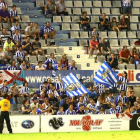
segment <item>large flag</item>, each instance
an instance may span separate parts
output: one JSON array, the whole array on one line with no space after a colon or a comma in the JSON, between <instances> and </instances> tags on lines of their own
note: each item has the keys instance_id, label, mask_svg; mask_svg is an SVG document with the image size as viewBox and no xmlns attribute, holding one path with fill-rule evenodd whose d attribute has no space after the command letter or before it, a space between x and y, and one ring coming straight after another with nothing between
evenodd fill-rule
<instances>
[{"instance_id":1,"label":"large flag","mask_svg":"<svg viewBox=\"0 0 140 140\"><path fill-rule=\"evenodd\" d=\"M5 79L6 80L8 81L8 87L12 86L13 82L16 82L17 84L17 86L19 86L23 84L23 82L27 81L26 80L25 78L24 71L22 70L1 70L0 73L0 86L2 86Z\"/></svg>"},{"instance_id":2,"label":"large flag","mask_svg":"<svg viewBox=\"0 0 140 140\"><path fill-rule=\"evenodd\" d=\"M86 93L90 92L86 89L87 88L83 86L78 79L73 73L70 73L70 74L66 76L62 79L64 86L65 89L68 96L71 97L76 96L80 96L85 93Z\"/></svg>"},{"instance_id":3,"label":"large flag","mask_svg":"<svg viewBox=\"0 0 140 140\"><path fill-rule=\"evenodd\" d=\"M97 83L103 84L108 86L112 86L119 81L119 80L116 74L106 62L103 62L103 63L98 71L95 76L93 80Z\"/></svg>"},{"instance_id":4,"label":"large flag","mask_svg":"<svg viewBox=\"0 0 140 140\"><path fill-rule=\"evenodd\" d=\"M121 114L117 113L116 116L117 118L125 120L132 120L133 116L132 114L128 114L120 113Z\"/></svg>"}]
</instances>

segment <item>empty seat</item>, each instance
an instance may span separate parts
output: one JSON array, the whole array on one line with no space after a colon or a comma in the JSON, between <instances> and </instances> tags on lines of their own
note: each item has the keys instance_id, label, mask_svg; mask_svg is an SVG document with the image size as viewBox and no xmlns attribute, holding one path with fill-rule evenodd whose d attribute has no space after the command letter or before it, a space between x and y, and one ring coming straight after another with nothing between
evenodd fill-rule
<instances>
[{"instance_id":1,"label":"empty seat","mask_svg":"<svg viewBox=\"0 0 140 140\"><path fill-rule=\"evenodd\" d=\"M67 58L69 62L72 62L73 58L73 57L68 55Z\"/></svg>"},{"instance_id":2,"label":"empty seat","mask_svg":"<svg viewBox=\"0 0 140 140\"><path fill-rule=\"evenodd\" d=\"M137 34L138 38L140 38L140 31L138 31Z\"/></svg>"},{"instance_id":3,"label":"empty seat","mask_svg":"<svg viewBox=\"0 0 140 140\"><path fill-rule=\"evenodd\" d=\"M82 2L83 1L74 1L74 7L83 7Z\"/></svg>"},{"instance_id":4,"label":"empty seat","mask_svg":"<svg viewBox=\"0 0 140 140\"><path fill-rule=\"evenodd\" d=\"M27 56L25 56L25 60L28 61L29 61L29 57Z\"/></svg>"},{"instance_id":5,"label":"empty seat","mask_svg":"<svg viewBox=\"0 0 140 140\"><path fill-rule=\"evenodd\" d=\"M37 63L37 57L35 56L30 56L29 59L30 62L33 63Z\"/></svg>"},{"instance_id":6,"label":"empty seat","mask_svg":"<svg viewBox=\"0 0 140 140\"><path fill-rule=\"evenodd\" d=\"M134 32L130 32L129 30L128 34L128 38L136 38L136 32L132 31Z\"/></svg>"},{"instance_id":7,"label":"empty seat","mask_svg":"<svg viewBox=\"0 0 140 140\"><path fill-rule=\"evenodd\" d=\"M21 16L22 22L30 22L30 19L28 15L23 15Z\"/></svg>"},{"instance_id":8,"label":"empty seat","mask_svg":"<svg viewBox=\"0 0 140 140\"><path fill-rule=\"evenodd\" d=\"M73 14L76 15L81 15L81 8L73 8Z\"/></svg>"},{"instance_id":9,"label":"empty seat","mask_svg":"<svg viewBox=\"0 0 140 140\"><path fill-rule=\"evenodd\" d=\"M61 62L59 61L63 58L62 57L61 55L56 55L56 58L57 62Z\"/></svg>"},{"instance_id":10,"label":"empty seat","mask_svg":"<svg viewBox=\"0 0 140 140\"><path fill-rule=\"evenodd\" d=\"M120 32L118 32L118 37L121 38L126 38L126 32L124 31Z\"/></svg>"},{"instance_id":11,"label":"empty seat","mask_svg":"<svg viewBox=\"0 0 140 140\"><path fill-rule=\"evenodd\" d=\"M28 23L21 23L20 26L21 24L21 29L25 30L25 29L28 25Z\"/></svg>"},{"instance_id":12,"label":"empty seat","mask_svg":"<svg viewBox=\"0 0 140 140\"><path fill-rule=\"evenodd\" d=\"M112 15L120 15L120 9L118 8L111 8L111 11Z\"/></svg>"},{"instance_id":13,"label":"empty seat","mask_svg":"<svg viewBox=\"0 0 140 140\"><path fill-rule=\"evenodd\" d=\"M96 15L100 15L101 13L100 8L92 8L92 14Z\"/></svg>"},{"instance_id":14,"label":"empty seat","mask_svg":"<svg viewBox=\"0 0 140 140\"><path fill-rule=\"evenodd\" d=\"M99 22L99 16L91 16L91 22Z\"/></svg>"},{"instance_id":15,"label":"empty seat","mask_svg":"<svg viewBox=\"0 0 140 140\"><path fill-rule=\"evenodd\" d=\"M111 51L111 52L115 54L119 54L118 49L117 50L114 46L114 49L112 46Z\"/></svg>"},{"instance_id":16,"label":"empty seat","mask_svg":"<svg viewBox=\"0 0 140 140\"><path fill-rule=\"evenodd\" d=\"M72 30L70 28L70 24L68 23L62 23L62 30Z\"/></svg>"},{"instance_id":17,"label":"empty seat","mask_svg":"<svg viewBox=\"0 0 140 140\"><path fill-rule=\"evenodd\" d=\"M56 53L59 54L64 54L64 48L56 48Z\"/></svg>"},{"instance_id":18,"label":"empty seat","mask_svg":"<svg viewBox=\"0 0 140 140\"><path fill-rule=\"evenodd\" d=\"M40 39L39 41L41 44L41 46L45 46L46 45L45 40Z\"/></svg>"},{"instance_id":19,"label":"empty seat","mask_svg":"<svg viewBox=\"0 0 140 140\"><path fill-rule=\"evenodd\" d=\"M44 61L46 61L46 57L44 56L42 56L38 55L38 61L46 62Z\"/></svg>"},{"instance_id":20,"label":"empty seat","mask_svg":"<svg viewBox=\"0 0 140 140\"><path fill-rule=\"evenodd\" d=\"M13 104L11 104L10 109L10 111L18 111L18 106Z\"/></svg>"},{"instance_id":21,"label":"empty seat","mask_svg":"<svg viewBox=\"0 0 140 140\"><path fill-rule=\"evenodd\" d=\"M94 7L92 5L92 1L83 1L84 7Z\"/></svg>"},{"instance_id":22,"label":"empty seat","mask_svg":"<svg viewBox=\"0 0 140 140\"><path fill-rule=\"evenodd\" d=\"M70 16L72 14L71 9L72 8L67 8L67 12L69 13Z\"/></svg>"},{"instance_id":23,"label":"empty seat","mask_svg":"<svg viewBox=\"0 0 140 140\"><path fill-rule=\"evenodd\" d=\"M140 69L140 64L137 64L137 69Z\"/></svg>"},{"instance_id":24,"label":"empty seat","mask_svg":"<svg viewBox=\"0 0 140 140\"><path fill-rule=\"evenodd\" d=\"M71 33L71 38L79 38L79 32L77 31L71 31L70 35Z\"/></svg>"},{"instance_id":25,"label":"empty seat","mask_svg":"<svg viewBox=\"0 0 140 140\"><path fill-rule=\"evenodd\" d=\"M23 14L21 11L21 8L19 7L16 8L18 15Z\"/></svg>"},{"instance_id":26,"label":"empty seat","mask_svg":"<svg viewBox=\"0 0 140 140\"><path fill-rule=\"evenodd\" d=\"M80 70L81 70L81 64L76 64L77 69Z\"/></svg>"},{"instance_id":27,"label":"empty seat","mask_svg":"<svg viewBox=\"0 0 140 140\"><path fill-rule=\"evenodd\" d=\"M55 49L53 48L47 48L47 54L55 53Z\"/></svg>"},{"instance_id":28,"label":"empty seat","mask_svg":"<svg viewBox=\"0 0 140 140\"><path fill-rule=\"evenodd\" d=\"M127 64L126 66L128 70L131 69L129 70L134 70L135 69L135 65L133 64Z\"/></svg>"},{"instance_id":29,"label":"empty seat","mask_svg":"<svg viewBox=\"0 0 140 140\"><path fill-rule=\"evenodd\" d=\"M36 7L44 7L44 0L39 0L41 1L36 1Z\"/></svg>"},{"instance_id":30,"label":"empty seat","mask_svg":"<svg viewBox=\"0 0 140 140\"><path fill-rule=\"evenodd\" d=\"M69 7L73 7L73 1L64 1L65 6Z\"/></svg>"},{"instance_id":31,"label":"empty seat","mask_svg":"<svg viewBox=\"0 0 140 140\"><path fill-rule=\"evenodd\" d=\"M101 1L93 1L93 7L102 7L102 5Z\"/></svg>"},{"instance_id":32,"label":"empty seat","mask_svg":"<svg viewBox=\"0 0 140 140\"><path fill-rule=\"evenodd\" d=\"M11 26L11 25L7 23L3 23L3 28L8 29L6 30L10 30Z\"/></svg>"},{"instance_id":33,"label":"empty seat","mask_svg":"<svg viewBox=\"0 0 140 140\"><path fill-rule=\"evenodd\" d=\"M79 28L79 24L71 24L71 30L81 30Z\"/></svg>"},{"instance_id":34,"label":"empty seat","mask_svg":"<svg viewBox=\"0 0 140 140\"><path fill-rule=\"evenodd\" d=\"M72 16L72 22L80 22L80 20L79 16Z\"/></svg>"},{"instance_id":35,"label":"empty seat","mask_svg":"<svg viewBox=\"0 0 140 140\"><path fill-rule=\"evenodd\" d=\"M86 11L88 15L91 14L90 8L82 8L82 12Z\"/></svg>"},{"instance_id":36,"label":"empty seat","mask_svg":"<svg viewBox=\"0 0 140 140\"><path fill-rule=\"evenodd\" d=\"M79 40L79 46L88 46L88 44L87 40Z\"/></svg>"},{"instance_id":37,"label":"empty seat","mask_svg":"<svg viewBox=\"0 0 140 140\"><path fill-rule=\"evenodd\" d=\"M130 16L130 22L140 22L138 20L138 16Z\"/></svg>"},{"instance_id":38,"label":"empty seat","mask_svg":"<svg viewBox=\"0 0 140 140\"><path fill-rule=\"evenodd\" d=\"M61 20L61 16L53 16L53 22L57 22L55 23L59 22L63 22Z\"/></svg>"},{"instance_id":39,"label":"empty seat","mask_svg":"<svg viewBox=\"0 0 140 140\"><path fill-rule=\"evenodd\" d=\"M108 37L111 38L117 38L117 34L116 31L109 31L108 33Z\"/></svg>"},{"instance_id":40,"label":"empty seat","mask_svg":"<svg viewBox=\"0 0 140 140\"><path fill-rule=\"evenodd\" d=\"M131 23L130 26L131 29L133 30L137 30L137 24L135 24Z\"/></svg>"},{"instance_id":41,"label":"empty seat","mask_svg":"<svg viewBox=\"0 0 140 140\"><path fill-rule=\"evenodd\" d=\"M125 46L125 45L129 46L129 44L128 39L122 39L121 41L120 39L120 44L121 46Z\"/></svg>"},{"instance_id":42,"label":"empty seat","mask_svg":"<svg viewBox=\"0 0 140 140\"><path fill-rule=\"evenodd\" d=\"M105 60L105 56L97 56L97 61L102 62L102 64Z\"/></svg>"},{"instance_id":43,"label":"empty seat","mask_svg":"<svg viewBox=\"0 0 140 140\"><path fill-rule=\"evenodd\" d=\"M106 15L110 15L110 8L102 8L102 14L105 13Z\"/></svg>"},{"instance_id":44,"label":"empty seat","mask_svg":"<svg viewBox=\"0 0 140 140\"><path fill-rule=\"evenodd\" d=\"M131 46L135 44L134 43L139 39L130 39L130 44Z\"/></svg>"},{"instance_id":45,"label":"empty seat","mask_svg":"<svg viewBox=\"0 0 140 140\"><path fill-rule=\"evenodd\" d=\"M111 1L103 1L103 7L113 7L111 5Z\"/></svg>"},{"instance_id":46,"label":"empty seat","mask_svg":"<svg viewBox=\"0 0 140 140\"><path fill-rule=\"evenodd\" d=\"M132 13L133 15L138 14L140 13L140 12L139 8L132 8Z\"/></svg>"},{"instance_id":47,"label":"empty seat","mask_svg":"<svg viewBox=\"0 0 140 140\"><path fill-rule=\"evenodd\" d=\"M140 7L140 1L133 1L133 7Z\"/></svg>"},{"instance_id":48,"label":"empty seat","mask_svg":"<svg viewBox=\"0 0 140 140\"><path fill-rule=\"evenodd\" d=\"M98 31L99 27L98 29L98 24L92 24L91 22L90 26L92 27L96 27Z\"/></svg>"},{"instance_id":49,"label":"empty seat","mask_svg":"<svg viewBox=\"0 0 140 140\"><path fill-rule=\"evenodd\" d=\"M77 46L77 42L67 42L66 41L65 46Z\"/></svg>"},{"instance_id":50,"label":"empty seat","mask_svg":"<svg viewBox=\"0 0 140 140\"><path fill-rule=\"evenodd\" d=\"M113 1L113 7L122 7L121 2L122 1Z\"/></svg>"},{"instance_id":51,"label":"empty seat","mask_svg":"<svg viewBox=\"0 0 140 140\"><path fill-rule=\"evenodd\" d=\"M110 39L110 46L119 46L118 43L118 39Z\"/></svg>"},{"instance_id":52,"label":"empty seat","mask_svg":"<svg viewBox=\"0 0 140 140\"><path fill-rule=\"evenodd\" d=\"M118 68L123 70L124 68L125 70L125 65L123 64L118 64Z\"/></svg>"},{"instance_id":53,"label":"empty seat","mask_svg":"<svg viewBox=\"0 0 140 140\"><path fill-rule=\"evenodd\" d=\"M62 17L63 21L64 22L71 22L71 17L69 16L64 16Z\"/></svg>"},{"instance_id":54,"label":"empty seat","mask_svg":"<svg viewBox=\"0 0 140 140\"><path fill-rule=\"evenodd\" d=\"M105 31L101 31L103 32L99 32L99 37L104 38L109 38L107 36L107 32Z\"/></svg>"},{"instance_id":55,"label":"empty seat","mask_svg":"<svg viewBox=\"0 0 140 140\"><path fill-rule=\"evenodd\" d=\"M9 7L13 6L13 4L12 0L7 0L6 3L7 3Z\"/></svg>"},{"instance_id":56,"label":"empty seat","mask_svg":"<svg viewBox=\"0 0 140 140\"><path fill-rule=\"evenodd\" d=\"M56 34L55 37L56 40L64 40L68 39L68 34Z\"/></svg>"},{"instance_id":57,"label":"empty seat","mask_svg":"<svg viewBox=\"0 0 140 140\"><path fill-rule=\"evenodd\" d=\"M89 38L88 33L89 32L80 32L80 38Z\"/></svg>"}]
</instances>

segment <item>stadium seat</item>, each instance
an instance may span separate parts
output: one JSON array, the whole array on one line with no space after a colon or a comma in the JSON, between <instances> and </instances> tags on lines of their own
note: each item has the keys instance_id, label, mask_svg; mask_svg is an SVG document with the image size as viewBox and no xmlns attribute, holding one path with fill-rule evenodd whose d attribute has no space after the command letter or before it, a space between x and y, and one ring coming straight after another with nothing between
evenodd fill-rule
<instances>
[{"instance_id":1,"label":"stadium seat","mask_svg":"<svg viewBox=\"0 0 140 140\"><path fill-rule=\"evenodd\" d=\"M12 0L7 0L6 2L8 6L8 7L12 7L13 5L13 4Z\"/></svg>"},{"instance_id":2,"label":"stadium seat","mask_svg":"<svg viewBox=\"0 0 140 140\"><path fill-rule=\"evenodd\" d=\"M86 11L89 16L91 13L90 8L82 8L82 12Z\"/></svg>"},{"instance_id":3,"label":"stadium seat","mask_svg":"<svg viewBox=\"0 0 140 140\"><path fill-rule=\"evenodd\" d=\"M140 69L140 64L137 64L137 69Z\"/></svg>"},{"instance_id":4,"label":"stadium seat","mask_svg":"<svg viewBox=\"0 0 140 140\"><path fill-rule=\"evenodd\" d=\"M71 30L80 30L79 25L80 24L73 23L75 24L71 24Z\"/></svg>"},{"instance_id":5,"label":"stadium seat","mask_svg":"<svg viewBox=\"0 0 140 140\"><path fill-rule=\"evenodd\" d=\"M81 15L81 8L73 8L73 14L76 15Z\"/></svg>"},{"instance_id":6,"label":"stadium seat","mask_svg":"<svg viewBox=\"0 0 140 140\"><path fill-rule=\"evenodd\" d=\"M25 30L28 25L28 23L21 23L20 26L21 24L21 29L24 30Z\"/></svg>"},{"instance_id":7,"label":"stadium seat","mask_svg":"<svg viewBox=\"0 0 140 140\"><path fill-rule=\"evenodd\" d=\"M72 16L72 22L80 22L80 20L79 16Z\"/></svg>"},{"instance_id":8,"label":"stadium seat","mask_svg":"<svg viewBox=\"0 0 140 140\"><path fill-rule=\"evenodd\" d=\"M11 29L11 25L7 23L3 23L3 28L8 29L6 30L10 30Z\"/></svg>"},{"instance_id":9,"label":"stadium seat","mask_svg":"<svg viewBox=\"0 0 140 140\"><path fill-rule=\"evenodd\" d=\"M28 15L21 15L22 22L30 22L30 19Z\"/></svg>"},{"instance_id":10,"label":"stadium seat","mask_svg":"<svg viewBox=\"0 0 140 140\"><path fill-rule=\"evenodd\" d=\"M129 45L128 39L121 39L120 41L120 45L123 46L127 45L128 47Z\"/></svg>"},{"instance_id":11,"label":"stadium seat","mask_svg":"<svg viewBox=\"0 0 140 140\"><path fill-rule=\"evenodd\" d=\"M104 38L109 38L107 36L107 32L105 31L100 31L99 33L99 37Z\"/></svg>"},{"instance_id":12,"label":"stadium seat","mask_svg":"<svg viewBox=\"0 0 140 140\"><path fill-rule=\"evenodd\" d=\"M139 2L140 2L140 1L134 1L133 2L133 7L140 7L139 3L140 4Z\"/></svg>"},{"instance_id":13,"label":"stadium seat","mask_svg":"<svg viewBox=\"0 0 140 140\"><path fill-rule=\"evenodd\" d=\"M137 32L137 37L140 38L140 31Z\"/></svg>"},{"instance_id":14,"label":"stadium seat","mask_svg":"<svg viewBox=\"0 0 140 140\"><path fill-rule=\"evenodd\" d=\"M111 51L111 52L115 54L119 54L118 48L117 50L114 46L114 49L112 46Z\"/></svg>"},{"instance_id":15,"label":"stadium seat","mask_svg":"<svg viewBox=\"0 0 140 140\"><path fill-rule=\"evenodd\" d=\"M88 46L88 44L87 40L79 40L79 46Z\"/></svg>"},{"instance_id":16,"label":"stadium seat","mask_svg":"<svg viewBox=\"0 0 140 140\"><path fill-rule=\"evenodd\" d=\"M68 55L67 58L69 62L72 62L73 58L73 57Z\"/></svg>"},{"instance_id":17,"label":"stadium seat","mask_svg":"<svg viewBox=\"0 0 140 140\"><path fill-rule=\"evenodd\" d=\"M18 15L23 14L20 7L18 7L16 8Z\"/></svg>"},{"instance_id":18,"label":"stadium seat","mask_svg":"<svg viewBox=\"0 0 140 140\"><path fill-rule=\"evenodd\" d=\"M132 15L138 15L140 12L139 8L132 8Z\"/></svg>"},{"instance_id":19,"label":"stadium seat","mask_svg":"<svg viewBox=\"0 0 140 140\"><path fill-rule=\"evenodd\" d=\"M131 31L127 32L128 34L128 38L136 38L136 32L134 31L132 32Z\"/></svg>"},{"instance_id":20,"label":"stadium seat","mask_svg":"<svg viewBox=\"0 0 140 140\"><path fill-rule=\"evenodd\" d=\"M119 46L118 41L118 39L110 39L110 46Z\"/></svg>"},{"instance_id":21,"label":"stadium seat","mask_svg":"<svg viewBox=\"0 0 140 140\"><path fill-rule=\"evenodd\" d=\"M70 24L68 23L62 23L62 30L72 30L70 28Z\"/></svg>"},{"instance_id":22,"label":"stadium seat","mask_svg":"<svg viewBox=\"0 0 140 140\"><path fill-rule=\"evenodd\" d=\"M77 31L72 31L70 32L71 36L70 34L71 38L79 38L79 32Z\"/></svg>"},{"instance_id":23,"label":"stadium seat","mask_svg":"<svg viewBox=\"0 0 140 140\"><path fill-rule=\"evenodd\" d=\"M18 109L17 105L11 104L10 108L10 112L11 110L14 111L18 111Z\"/></svg>"},{"instance_id":24,"label":"stadium seat","mask_svg":"<svg viewBox=\"0 0 140 140\"><path fill-rule=\"evenodd\" d=\"M77 46L77 42L67 42L66 41L65 46Z\"/></svg>"},{"instance_id":25,"label":"stadium seat","mask_svg":"<svg viewBox=\"0 0 140 140\"><path fill-rule=\"evenodd\" d=\"M70 16L72 14L71 9L72 8L67 8L67 11Z\"/></svg>"},{"instance_id":26,"label":"stadium seat","mask_svg":"<svg viewBox=\"0 0 140 140\"><path fill-rule=\"evenodd\" d=\"M92 8L92 14L95 15L100 15L101 13L100 8Z\"/></svg>"},{"instance_id":27,"label":"stadium seat","mask_svg":"<svg viewBox=\"0 0 140 140\"><path fill-rule=\"evenodd\" d=\"M47 54L55 53L55 49L53 48L47 48Z\"/></svg>"},{"instance_id":28,"label":"stadium seat","mask_svg":"<svg viewBox=\"0 0 140 140\"><path fill-rule=\"evenodd\" d=\"M125 65L123 64L118 64L118 68L121 70L125 69Z\"/></svg>"},{"instance_id":29,"label":"stadium seat","mask_svg":"<svg viewBox=\"0 0 140 140\"><path fill-rule=\"evenodd\" d=\"M63 23L64 22L71 22L71 17L69 16L62 16Z\"/></svg>"},{"instance_id":30,"label":"stadium seat","mask_svg":"<svg viewBox=\"0 0 140 140\"><path fill-rule=\"evenodd\" d=\"M68 39L68 34L56 34L55 37L56 40L64 40Z\"/></svg>"},{"instance_id":31,"label":"stadium seat","mask_svg":"<svg viewBox=\"0 0 140 140\"><path fill-rule=\"evenodd\" d=\"M120 15L120 9L118 8L111 8L111 11L112 15Z\"/></svg>"},{"instance_id":32,"label":"stadium seat","mask_svg":"<svg viewBox=\"0 0 140 140\"><path fill-rule=\"evenodd\" d=\"M131 23L130 26L131 30L137 30L137 24Z\"/></svg>"},{"instance_id":33,"label":"stadium seat","mask_svg":"<svg viewBox=\"0 0 140 140\"><path fill-rule=\"evenodd\" d=\"M120 31L122 32L118 32L118 38L126 38L126 32L124 31Z\"/></svg>"},{"instance_id":34,"label":"stadium seat","mask_svg":"<svg viewBox=\"0 0 140 140\"><path fill-rule=\"evenodd\" d=\"M102 62L102 64L105 60L105 56L97 56L97 61Z\"/></svg>"},{"instance_id":35,"label":"stadium seat","mask_svg":"<svg viewBox=\"0 0 140 140\"><path fill-rule=\"evenodd\" d=\"M93 1L93 7L102 7L102 5L101 1Z\"/></svg>"},{"instance_id":36,"label":"stadium seat","mask_svg":"<svg viewBox=\"0 0 140 140\"><path fill-rule=\"evenodd\" d=\"M110 8L102 8L102 14L105 13L106 15L110 15Z\"/></svg>"},{"instance_id":37,"label":"stadium seat","mask_svg":"<svg viewBox=\"0 0 140 140\"><path fill-rule=\"evenodd\" d=\"M63 22L61 20L61 16L53 16L53 22L57 22L55 23L59 22Z\"/></svg>"},{"instance_id":38,"label":"stadium seat","mask_svg":"<svg viewBox=\"0 0 140 140\"><path fill-rule=\"evenodd\" d=\"M138 20L138 16L130 16L130 22L140 22Z\"/></svg>"},{"instance_id":39,"label":"stadium seat","mask_svg":"<svg viewBox=\"0 0 140 140\"><path fill-rule=\"evenodd\" d=\"M128 70L134 70L135 69L135 65L133 64L127 64L126 66Z\"/></svg>"},{"instance_id":40,"label":"stadium seat","mask_svg":"<svg viewBox=\"0 0 140 140\"><path fill-rule=\"evenodd\" d=\"M61 55L56 55L56 58L57 62L61 62L59 61L63 58L62 57Z\"/></svg>"},{"instance_id":41,"label":"stadium seat","mask_svg":"<svg viewBox=\"0 0 140 140\"><path fill-rule=\"evenodd\" d=\"M113 1L113 7L122 7L121 2L122 1Z\"/></svg>"},{"instance_id":42,"label":"stadium seat","mask_svg":"<svg viewBox=\"0 0 140 140\"><path fill-rule=\"evenodd\" d=\"M130 39L130 44L131 46L135 44L134 43L139 39Z\"/></svg>"},{"instance_id":43,"label":"stadium seat","mask_svg":"<svg viewBox=\"0 0 140 140\"><path fill-rule=\"evenodd\" d=\"M93 1L83 1L84 8L85 7L93 7L92 2Z\"/></svg>"},{"instance_id":44,"label":"stadium seat","mask_svg":"<svg viewBox=\"0 0 140 140\"><path fill-rule=\"evenodd\" d=\"M99 16L91 16L91 22L99 22Z\"/></svg>"},{"instance_id":45,"label":"stadium seat","mask_svg":"<svg viewBox=\"0 0 140 140\"><path fill-rule=\"evenodd\" d=\"M103 1L103 7L112 7L111 2L112 1Z\"/></svg>"},{"instance_id":46,"label":"stadium seat","mask_svg":"<svg viewBox=\"0 0 140 140\"><path fill-rule=\"evenodd\" d=\"M56 53L59 54L64 54L64 48L56 48Z\"/></svg>"},{"instance_id":47,"label":"stadium seat","mask_svg":"<svg viewBox=\"0 0 140 140\"><path fill-rule=\"evenodd\" d=\"M29 61L29 57L27 56L25 56L25 60L28 61Z\"/></svg>"},{"instance_id":48,"label":"stadium seat","mask_svg":"<svg viewBox=\"0 0 140 140\"><path fill-rule=\"evenodd\" d=\"M44 56L42 56L38 55L38 61L46 62L44 61L46 61L46 57Z\"/></svg>"},{"instance_id":49,"label":"stadium seat","mask_svg":"<svg viewBox=\"0 0 140 140\"><path fill-rule=\"evenodd\" d=\"M81 70L81 64L76 64L77 69L80 70Z\"/></svg>"},{"instance_id":50,"label":"stadium seat","mask_svg":"<svg viewBox=\"0 0 140 140\"><path fill-rule=\"evenodd\" d=\"M108 33L108 37L111 38L117 38L117 34L116 31L109 31Z\"/></svg>"},{"instance_id":51,"label":"stadium seat","mask_svg":"<svg viewBox=\"0 0 140 140\"><path fill-rule=\"evenodd\" d=\"M37 63L37 57L35 56L30 56L29 59L30 62L33 63Z\"/></svg>"},{"instance_id":52,"label":"stadium seat","mask_svg":"<svg viewBox=\"0 0 140 140\"><path fill-rule=\"evenodd\" d=\"M86 32L81 31L83 32L80 32L80 38L89 38L88 33L89 32L84 31Z\"/></svg>"},{"instance_id":53,"label":"stadium seat","mask_svg":"<svg viewBox=\"0 0 140 140\"><path fill-rule=\"evenodd\" d=\"M39 0L41 1L36 1L36 7L44 7L44 0Z\"/></svg>"},{"instance_id":54,"label":"stadium seat","mask_svg":"<svg viewBox=\"0 0 140 140\"><path fill-rule=\"evenodd\" d=\"M83 7L82 2L83 1L74 1L74 7Z\"/></svg>"},{"instance_id":55,"label":"stadium seat","mask_svg":"<svg viewBox=\"0 0 140 140\"><path fill-rule=\"evenodd\" d=\"M96 24L92 24L91 22L90 26L92 27L96 27L97 31L99 28L98 27L98 23Z\"/></svg>"},{"instance_id":56,"label":"stadium seat","mask_svg":"<svg viewBox=\"0 0 140 140\"><path fill-rule=\"evenodd\" d=\"M69 7L73 7L73 1L64 1L65 6Z\"/></svg>"}]
</instances>

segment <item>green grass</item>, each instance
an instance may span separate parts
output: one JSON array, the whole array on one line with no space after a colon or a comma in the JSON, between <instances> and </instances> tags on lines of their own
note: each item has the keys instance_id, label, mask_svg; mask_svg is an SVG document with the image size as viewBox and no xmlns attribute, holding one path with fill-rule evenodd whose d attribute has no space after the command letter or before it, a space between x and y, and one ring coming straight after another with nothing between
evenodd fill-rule
<instances>
[{"instance_id":1,"label":"green grass","mask_svg":"<svg viewBox=\"0 0 140 140\"><path fill-rule=\"evenodd\" d=\"M140 140L140 131L118 131L116 132L83 132L67 133L44 133L22 134L4 134L0 135L0 140L134 140Z\"/></svg>"}]
</instances>

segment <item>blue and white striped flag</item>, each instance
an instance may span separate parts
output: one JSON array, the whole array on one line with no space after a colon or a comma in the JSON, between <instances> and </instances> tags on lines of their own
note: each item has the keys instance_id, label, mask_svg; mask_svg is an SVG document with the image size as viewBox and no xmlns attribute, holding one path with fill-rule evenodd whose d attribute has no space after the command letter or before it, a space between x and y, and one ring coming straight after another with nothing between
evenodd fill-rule
<instances>
[{"instance_id":1,"label":"blue and white striped flag","mask_svg":"<svg viewBox=\"0 0 140 140\"><path fill-rule=\"evenodd\" d=\"M70 74L66 76L62 79L64 86L65 89L68 96L71 97L76 96L80 96L85 93L86 93L90 92L86 89L87 88L83 86L78 79L73 73L70 73Z\"/></svg>"},{"instance_id":2,"label":"blue and white striped flag","mask_svg":"<svg viewBox=\"0 0 140 140\"><path fill-rule=\"evenodd\" d=\"M116 74L106 62L103 62L103 63L100 68L96 74L94 79L93 80L97 83L103 84L108 86L112 86L119 81L119 80Z\"/></svg>"}]
</instances>

